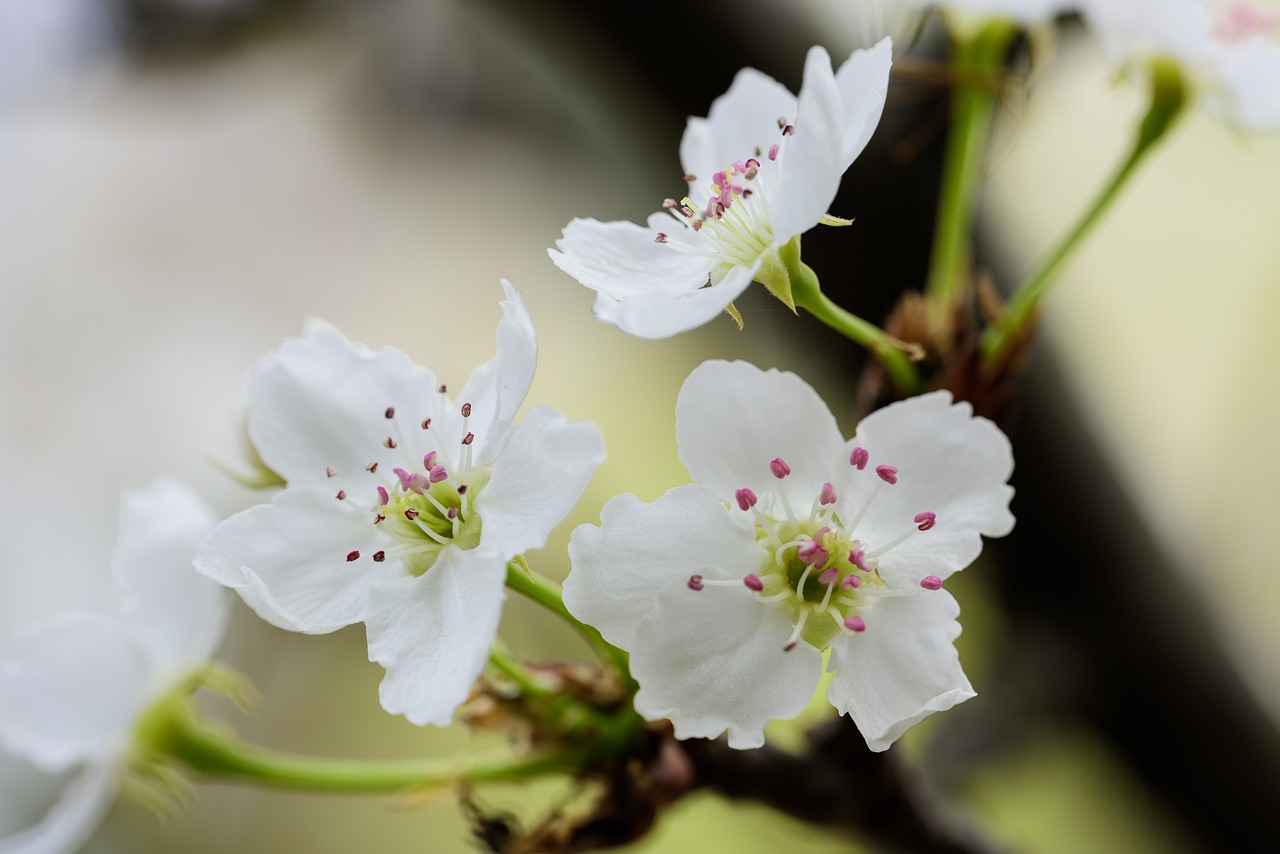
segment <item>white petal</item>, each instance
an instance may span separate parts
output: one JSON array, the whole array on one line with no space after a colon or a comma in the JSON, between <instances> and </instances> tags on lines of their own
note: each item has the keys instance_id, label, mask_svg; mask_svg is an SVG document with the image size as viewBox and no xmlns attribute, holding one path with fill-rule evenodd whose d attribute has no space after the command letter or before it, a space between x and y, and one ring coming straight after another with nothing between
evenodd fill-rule
<instances>
[{"instance_id":1,"label":"white petal","mask_svg":"<svg viewBox=\"0 0 1280 854\"><path fill-rule=\"evenodd\" d=\"M58 773L79 762L114 756L127 742L135 717L146 701L153 673L147 654L130 627L118 619L85 614L65 614L14 633L0 665L0 743L50 773Z\"/></svg>"},{"instance_id":2,"label":"white petal","mask_svg":"<svg viewBox=\"0 0 1280 854\"><path fill-rule=\"evenodd\" d=\"M534 328L520 295L508 280L503 279L502 283L507 299L502 301L503 317L498 326L497 337L498 353L492 360L476 369L457 399L472 404L475 418L494 420L512 420L526 395L533 378L536 361L537 349Z\"/></svg>"},{"instance_id":3,"label":"white petal","mask_svg":"<svg viewBox=\"0 0 1280 854\"><path fill-rule=\"evenodd\" d=\"M575 218L564 229L562 237L548 253L556 266L583 284L615 302L653 292L676 294L696 290L706 283L715 263L679 252L670 245L654 242L658 232L670 233L685 227L665 213L654 213L645 227L629 222L601 222L594 219Z\"/></svg>"},{"instance_id":4,"label":"white petal","mask_svg":"<svg viewBox=\"0 0 1280 854\"><path fill-rule=\"evenodd\" d=\"M861 612L866 624L865 632L838 637L831 645L830 670L835 674L828 691L829 700L842 714L849 713L873 751L884 751L907 730L935 712L945 710L976 695L962 670L952 641L960 634L958 603L945 591L922 591L918 594L896 598L879 598Z\"/></svg>"},{"instance_id":5,"label":"white petal","mask_svg":"<svg viewBox=\"0 0 1280 854\"><path fill-rule=\"evenodd\" d=\"M658 594L654 608L636 627L630 661L633 675L641 687L635 698L635 709L648 720L671 719L677 738L714 738L727 731L731 748L757 748L764 743L763 727L771 720L795 718L808 704L821 676L821 653L803 641L788 653L783 650L792 629L789 608L783 605L763 605L744 586L708 587L699 592L691 591L683 580L675 580Z\"/></svg>"},{"instance_id":6,"label":"white petal","mask_svg":"<svg viewBox=\"0 0 1280 854\"><path fill-rule=\"evenodd\" d=\"M829 57L825 49L815 46L808 52L793 135L787 139L779 179L779 188L770 206L769 216L776 241L780 244L816 225L834 200L844 169L842 158L845 134L841 93L833 74Z\"/></svg>"},{"instance_id":7,"label":"white petal","mask_svg":"<svg viewBox=\"0 0 1280 854\"><path fill-rule=\"evenodd\" d=\"M745 68L738 72L726 93L713 102L706 118L690 118L680 145L680 159L685 172L697 177L689 185L691 197L700 201L706 197L713 174L731 164L757 155L756 150L767 151L773 144L782 142L778 120L793 121L797 110L797 98L777 81L756 69Z\"/></svg>"},{"instance_id":8,"label":"white petal","mask_svg":"<svg viewBox=\"0 0 1280 854\"><path fill-rule=\"evenodd\" d=\"M824 482L831 479L832 461L838 457L843 441L835 420L824 402L810 386L794 374L774 370L764 371L746 362L707 361L694 370L682 387L677 400L677 435L680 459L695 481L709 487L721 499L733 505L736 490L747 486L759 494L784 489L794 502L801 502L806 509ZM790 466L793 474L780 482L770 472L769 463L780 457Z\"/></svg>"},{"instance_id":9,"label":"white petal","mask_svg":"<svg viewBox=\"0 0 1280 854\"><path fill-rule=\"evenodd\" d=\"M434 432L420 430L419 423L425 418L441 419L435 375L392 347L374 352L348 341L332 328L315 327L305 339L288 341L256 367L249 379L250 414L249 435L265 462L291 484L372 494L381 481L364 470L375 459L384 468L419 464L424 453L434 448ZM387 450L383 441L394 432L402 447ZM391 422L384 415L389 406L396 410ZM327 477L329 467L338 472L336 477Z\"/></svg>"},{"instance_id":10,"label":"white petal","mask_svg":"<svg viewBox=\"0 0 1280 854\"><path fill-rule=\"evenodd\" d=\"M1223 119L1247 130L1256 131L1271 131L1280 128L1280 47L1260 37L1255 37L1222 51L1215 67L1221 86L1219 90L1205 96L1205 105L1211 112L1218 113Z\"/></svg>"},{"instance_id":11,"label":"white petal","mask_svg":"<svg viewBox=\"0 0 1280 854\"><path fill-rule=\"evenodd\" d=\"M728 269L720 280L709 286L677 293L655 292L640 294L618 302L600 294L593 308L597 318L637 337L651 339L665 338L701 326L718 316L749 287L761 262L758 258L751 266L736 266Z\"/></svg>"},{"instance_id":12,"label":"white petal","mask_svg":"<svg viewBox=\"0 0 1280 854\"><path fill-rule=\"evenodd\" d=\"M226 591L197 573L192 564L197 546L213 529L217 521L210 509L189 489L176 481L160 480L144 490L128 493L123 497L119 537L111 564L124 618L134 626L161 668L189 669L207 661L221 640L227 614Z\"/></svg>"},{"instance_id":13,"label":"white petal","mask_svg":"<svg viewBox=\"0 0 1280 854\"><path fill-rule=\"evenodd\" d=\"M622 649L632 649L635 626L651 611L658 592L672 582L688 580L691 575L722 571L728 576L741 578L767 564L770 555L757 544L750 524L736 522L722 502L708 489L698 484L673 488L652 504L645 504L633 495L620 495L607 502L601 513L602 526L582 525L573 532L569 547L572 568L563 588L564 603L575 617L599 629L606 640Z\"/></svg>"},{"instance_id":14,"label":"white petal","mask_svg":"<svg viewBox=\"0 0 1280 854\"><path fill-rule=\"evenodd\" d=\"M650 216L648 228L626 222L602 223L592 219L574 219L565 229L555 248L547 252L558 267L597 293L594 309L597 318L642 338L663 338L698 326L715 317L748 286L756 267L744 273L742 268L719 269L716 260L688 254L671 245L654 242L659 231L674 234L686 227L663 212Z\"/></svg>"},{"instance_id":15,"label":"white petal","mask_svg":"<svg viewBox=\"0 0 1280 854\"><path fill-rule=\"evenodd\" d=\"M90 765L74 775L62 788L49 810L36 823L24 826L12 826L6 821L0 821L0 854L72 854L87 840L104 816L114 797L113 768L108 762ZM44 781L29 779L36 773L26 769L25 779L17 779L9 769L5 769L0 785L7 802L24 793L31 786L41 786ZM7 819L4 806L0 804L0 815Z\"/></svg>"},{"instance_id":16,"label":"white petal","mask_svg":"<svg viewBox=\"0 0 1280 854\"><path fill-rule=\"evenodd\" d=\"M394 542L376 529L372 512L318 490L289 488L276 496L270 504L252 507L222 522L200 547L195 558L196 569L221 584L236 590L257 615L280 628L307 633L326 633L363 620L369 590L379 576L400 571L398 562L389 557L384 563L372 562L372 553ZM346 560L351 551L361 552L357 561Z\"/></svg>"},{"instance_id":17,"label":"white petal","mask_svg":"<svg viewBox=\"0 0 1280 854\"><path fill-rule=\"evenodd\" d=\"M855 487L841 496L840 509L847 520L879 481L872 469L884 463L898 468L898 483L883 487L854 535L874 549L913 529L916 513L935 512L936 528L918 532L880 558L880 572L889 582L916 583L927 575L947 576L971 563L982 550L982 536L995 537L1009 533L1015 521L1008 508L1014 490L1006 483L1013 469L1012 449L1006 436L988 419L972 416L972 407L966 402L953 403L949 392L939 391L887 406L864 419L845 449L861 446L869 452L870 462L854 481Z\"/></svg>"},{"instance_id":18,"label":"white petal","mask_svg":"<svg viewBox=\"0 0 1280 854\"><path fill-rule=\"evenodd\" d=\"M567 424L562 413L547 407L539 407L529 412L523 421L507 434L495 458L491 479L476 499L476 509L482 519L481 544L501 555L510 557L544 545L548 534L576 504L596 467L604 458L603 444L598 429L590 423Z\"/></svg>"},{"instance_id":19,"label":"white petal","mask_svg":"<svg viewBox=\"0 0 1280 854\"><path fill-rule=\"evenodd\" d=\"M505 592L506 558L480 549L465 551L452 547L444 550L436 564L419 578L403 575L372 591L366 621L370 659L382 665L387 671L379 689L384 710L403 715L415 725L449 725L456 708L467 698L470 688L484 667L498 624Z\"/></svg>"},{"instance_id":20,"label":"white petal","mask_svg":"<svg viewBox=\"0 0 1280 854\"><path fill-rule=\"evenodd\" d=\"M841 162L841 172L845 171L864 149L877 126L884 108L892 59L892 41L886 37L870 49L854 51L836 73L835 78L841 96L843 116L843 138Z\"/></svg>"},{"instance_id":21,"label":"white petal","mask_svg":"<svg viewBox=\"0 0 1280 854\"><path fill-rule=\"evenodd\" d=\"M1125 60L1159 54L1166 54L1191 62L1200 61L1210 44L1209 34L1212 28L1212 14L1203 0L1126 0L1120 3L1113 0L1081 0L1076 5L1083 9L1091 27L1095 31L1104 50L1116 60Z\"/></svg>"}]
</instances>

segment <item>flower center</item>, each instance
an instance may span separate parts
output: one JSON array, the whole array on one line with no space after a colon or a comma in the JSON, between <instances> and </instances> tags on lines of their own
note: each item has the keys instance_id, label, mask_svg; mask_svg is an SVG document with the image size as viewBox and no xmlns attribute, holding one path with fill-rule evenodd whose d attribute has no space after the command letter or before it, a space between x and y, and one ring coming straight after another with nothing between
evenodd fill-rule
<instances>
[{"instance_id":1,"label":"flower center","mask_svg":"<svg viewBox=\"0 0 1280 854\"><path fill-rule=\"evenodd\" d=\"M368 508L372 523L389 542L368 556L379 564L389 557L400 559L408 573L418 577L432 567L444 549L451 545L466 550L475 548L480 542L481 519L475 508L475 499L491 477L488 468L472 463L473 434L467 428L472 406L465 402L460 408L462 416L462 436L446 459L446 449L437 447L418 460L409 453L394 407L388 407L384 414L390 428L379 453L364 469L380 483L369 492L353 496L340 489L336 497ZM439 429L433 430L431 417L418 421L418 428L439 443ZM347 563L362 559L359 549L346 553ZM445 387L441 385L440 396L446 407ZM421 440L411 443L421 448Z\"/></svg>"},{"instance_id":2,"label":"flower center","mask_svg":"<svg viewBox=\"0 0 1280 854\"><path fill-rule=\"evenodd\" d=\"M1275 40L1280 33L1280 4L1263 0L1209 0L1214 18L1214 36L1220 40L1229 43L1241 42L1256 36Z\"/></svg>"},{"instance_id":3,"label":"flower center","mask_svg":"<svg viewBox=\"0 0 1280 854\"><path fill-rule=\"evenodd\" d=\"M848 519L837 510L837 493L831 481L823 484L805 516L797 514L783 490L765 496L767 507L750 488L738 489L735 497L740 510L755 514L755 539L772 557L758 572L748 573L741 581L765 605L790 609L793 629L784 649L791 650L802 640L821 650L842 633L861 633L868 627L859 611L876 597L916 595L915 589L889 589L879 572L880 558L914 534L932 529L937 523L933 512L917 512L902 533L885 543L872 544L857 536L857 529L883 489L898 483L898 469L882 464L864 476L879 478L872 491ZM709 585L737 586L737 580L709 581L696 574L689 580L689 588L698 591ZM871 459L866 449L854 448L849 464L862 473ZM781 481L791 474L791 468L780 458L768 463L772 475ZM942 583L935 575L921 579L920 586L928 590L938 590Z\"/></svg>"},{"instance_id":4,"label":"flower center","mask_svg":"<svg viewBox=\"0 0 1280 854\"><path fill-rule=\"evenodd\" d=\"M753 156L727 165L713 175L706 201L700 204L687 196L677 203L674 199L665 199L663 206L681 227L671 233L659 232L654 241L692 255L713 258L728 267L750 264L775 243L768 215L769 199L777 193L781 143L775 143L766 150L755 148ZM783 141L793 133L793 126L783 119L778 122ZM697 180L696 176L686 175L685 180L691 183Z\"/></svg>"}]
</instances>

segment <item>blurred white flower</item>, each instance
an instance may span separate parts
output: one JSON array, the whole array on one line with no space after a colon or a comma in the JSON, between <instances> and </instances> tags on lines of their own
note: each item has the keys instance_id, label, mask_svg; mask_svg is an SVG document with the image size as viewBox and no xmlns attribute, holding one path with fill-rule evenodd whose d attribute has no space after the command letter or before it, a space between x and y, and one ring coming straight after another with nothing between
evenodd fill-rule
<instances>
[{"instance_id":1,"label":"blurred white flower","mask_svg":"<svg viewBox=\"0 0 1280 854\"><path fill-rule=\"evenodd\" d=\"M1201 104L1210 114L1247 130L1274 130L1280 127L1280 3L1267 0L1082 0L1086 17L1108 53L1117 61L1134 62L1164 56L1178 61L1197 88Z\"/></svg>"},{"instance_id":2,"label":"blurred white flower","mask_svg":"<svg viewBox=\"0 0 1280 854\"><path fill-rule=\"evenodd\" d=\"M476 370L454 403L435 376L392 347L373 352L325 326L312 329L303 339L288 341L256 367L249 380L249 433L264 462L288 484L270 504L253 507L223 522L197 552L196 568L236 591L263 619L286 630L325 634L358 621L366 624L370 657L388 671L379 690L384 708L417 724L447 725L484 666L501 614L507 561L526 550L539 547L577 501L603 454L601 438L593 424L567 424L560 413L545 406L531 410L519 424L511 423L532 381L536 357L534 330L518 293L505 281L504 316L498 327L498 356Z\"/></svg>"},{"instance_id":3,"label":"blurred white flower","mask_svg":"<svg viewBox=\"0 0 1280 854\"><path fill-rule=\"evenodd\" d=\"M119 770L130 754L135 723L149 705L207 663L222 636L227 614L224 592L192 570L191 561L197 545L215 526L213 514L185 486L162 480L143 491L126 494L112 570L119 599L119 613L111 616L69 613L14 633L0 663L0 743L13 755L0 757L0 850L6 854L49 854L74 850L88 837L114 797Z\"/></svg>"},{"instance_id":4,"label":"blurred white flower","mask_svg":"<svg viewBox=\"0 0 1280 854\"><path fill-rule=\"evenodd\" d=\"M570 539L572 569L564 588L565 603L576 617L597 627L608 641L630 652L633 675L640 685L635 708L648 719L670 718L678 738L715 737L727 730L730 746L749 749L763 743L763 726L772 719L793 717L806 707L819 681L823 648L832 647L830 700L841 713L850 713L872 750L884 750L922 718L974 696L951 641L959 634L957 603L940 585L979 556L983 536L1001 536L1011 531L1011 446L997 427L940 391L886 407L863 420L854 438L845 442L828 408L811 387L793 374L761 370L746 363L708 362L693 371L680 392L676 413L680 457L696 484L673 489L649 506L629 494L614 498L602 511L602 527L581 526Z\"/></svg>"},{"instance_id":5,"label":"blurred white flower","mask_svg":"<svg viewBox=\"0 0 1280 854\"><path fill-rule=\"evenodd\" d=\"M663 338L697 327L726 309L754 279L764 282L774 294L789 300L789 281L778 254L780 247L825 219L843 174L867 143L884 109L892 47L887 38L868 51L855 51L835 74L826 50L814 46L807 57L799 98L770 77L750 67L739 72L726 94L714 101L707 118L690 118L679 152L689 192L681 201L671 199L642 226L627 222L602 223L593 219L573 219L549 254L558 267L598 293L593 310L598 318L638 337Z\"/></svg>"}]
</instances>

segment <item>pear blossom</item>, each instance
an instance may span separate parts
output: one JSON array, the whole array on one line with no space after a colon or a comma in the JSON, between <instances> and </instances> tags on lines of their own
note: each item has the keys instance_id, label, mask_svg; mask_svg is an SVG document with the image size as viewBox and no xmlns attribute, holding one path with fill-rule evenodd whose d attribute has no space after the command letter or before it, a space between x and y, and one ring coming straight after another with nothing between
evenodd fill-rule
<instances>
[{"instance_id":1,"label":"pear blossom","mask_svg":"<svg viewBox=\"0 0 1280 854\"><path fill-rule=\"evenodd\" d=\"M572 535L564 601L574 616L598 628L608 641L630 652L637 711L649 720L670 718L678 738L716 737L727 731L730 747L759 747L768 720L794 717L807 706L821 678L822 651L829 646L832 680L827 697L840 713L851 715L872 750L886 750L907 728L974 695L951 641L959 634L957 602L942 586L948 577L977 558L984 536L1002 536L1013 528L1010 443L997 427L942 390L888 406L865 418L847 442L817 392L794 374L713 360L694 370L678 394L677 429L680 458L696 483L672 489L650 505L624 494L604 506L601 526L581 525Z\"/></svg>"},{"instance_id":2,"label":"pear blossom","mask_svg":"<svg viewBox=\"0 0 1280 854\"><path fill-rule=\"evenodd\" d=\"M790 284L778 251L793 239L821 222L848 224L827 214L845 170L864 149L881 116L887 91L892 44L886 37L871 49L855 51L834 74L828 53L816 46L807 55L799 97L768 76L750 67L739 71L727 92L714 102L706 118L690 118L680 145L680 157L688 187L683 198L663 201L663 210L650 216L645 225L574 218L549 254L558 267L597 293L594 309L597 318L642 338L664 338L702 325L730 306L754 279L763 282L776 295L790 303Z\"/></svg>"},{"instance_id":3,"label":"pear blossom","mask_svg":"<svg viewBox=\"0 0 1280 854\"><path fill-rule=\"evenodd\" d=\"M384 708L417 724L447 725L483 668L499 622L508 560L539 546L577 501L603 453L601 437L593 424L567 423L562 414L545 406L530 410L519 424L512 421L532 381L536 354L534 328L519 295L507 281L496 358L477 369L455 399L431 372L392 347L374 351L347 341L335 328L316 326L301 339L288 341L255 368L249 380L249 436L265 464L284 478L287 485L269 504L252 507L223 522L197 552L198 571L235 590L258 615L279 628L306 633L327 633L358 622L366 624L370 658L387 670L379 691Z\"/></svg>"},{"instance_id":4,"label":"pear blossom","mask_svg":"<svg viewBox=\"0 0 1280 854\"><path fill-rule=\"evenodd\" d=\"M1280 128L1280 1L1266 0L1082 0L1085 16L1110 56L1120 62L1168 56L1178 62L1198 88L1201 105L1214 116L1248 130L1274 130Z\"/></svg>"},{"instance_id":5,"label":"pear blossom","mask_svg":"<svg viewBox=\"0 0 1280 854\"><path fill-rule=\"evenodd\" d=\"M124 497L119 539L111 566L120 606L115 615L68 613L15 632L0 659L0 797L0 852L7 854L52 854L76 850L89 836L109 806L132 750L134 725L150 705L207 664L222 636L226 620L225 591L192 571L191 560L198 543L213 529L216 519L197 497L176 482L162 481Z\"/></svg>"}]
</instances>

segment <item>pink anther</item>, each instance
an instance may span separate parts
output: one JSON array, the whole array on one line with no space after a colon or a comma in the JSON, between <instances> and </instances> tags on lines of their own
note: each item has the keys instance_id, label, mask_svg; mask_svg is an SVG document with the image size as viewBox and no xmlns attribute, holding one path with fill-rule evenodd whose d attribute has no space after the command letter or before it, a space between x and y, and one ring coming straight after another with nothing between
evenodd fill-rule
<instances>
[{"instance_id":1,"label":"pink anther","mask_svg":"<svg viewBox=\"0 0 1280 854\"><path fill-rule=\"evenodd\" d=\"M738 505L741 510L748 511L757 504L758 498L756 494L749 488L742 488L735 491L735 497Z\"/></svg>"},{"instance_id":2,"label":"pink anther","mask_svg":"<svg viewBox=\"0 0 1280 854\"><path fill-rule=\"evenodd\" d=\"M917 523L918 530L923 531L931 530L936 524L936 514L932 512L924 512L917 514L914 518L914 522Z\"/></svg>"},{"instance_id":3,"label":"pink anther","mask_svg":"<svg viewBox=\"0 0 1280 854\"><path fill-rule=\"evenodd\" d=\"M791 474L791 468L780 458L776 458L769 463L770 470L776 478L781 479L786 477Z\"/></svg>"},{"instance_id":4,"label":"pink anther","mask_svg":"<svg viewBox=\"0 0 1280 854\"><path fill-rule=\"evenodd\" d=\"M762 580L754 573L749 573L743 578L744 585L751 590L755 592L761 592L764 587Z\"/></svg>"},{"instance_id":5,"label":"pink anther","mask_svg":"<svg viewBox=\"0 0 1280 854\"><path fill-rule=\"evenodd\" d=\"M921 580L920 585L922 588L935 591L941 589L943 585L942 579L934 575L930 575Z\"/></svg>"},{"instance_id":6,"label":"pink anther","mask_svg":"<svg viewBox=\"0 0 1280 854\"><path fill-rule=\"evenodd\" d=\"M819 498L820 504L824 506L834 504L837 500L836 492L832 483L826 482L823 486Z\"/></svg>"},{"instance_id":7,"label":"pink anther","mask_svg":"<svg viewBox=\"0 0 1280 854\"><path fill-rule=\"evenodd\" d=\"M854 615L844 620L844 624L846 628L854 632L861 632L865 631L866 625L864 620L860 616Z\"/></svg>"},{"instance_id":8,"label":"pink anther","mask_svg":"<svg viewBox=\"0 0 1280 854\"><path fill-rule=\"evenodd\" d=\"M688 588L696 592L704 589L703 576L699 574L694 574L689 579L687 583Z\"/></svg>"},{"instance_id":9,"label":"pink anther","mask_svg":"<svg viewBox=\"0 0 1280 854\"><path fill-rule=\"evenodd\" d=\"M887 465L876 466L875 472L881 479L890 484L896 484L898 480L898 470L896 467Z\"/></svg>"},{"instance_id":10,"label":"pink anther","mask_svg":"<svg viewBox=\"0 0 1280 854\"><path fill-rule=\"evenodd\" d=\"M850 464L860 470L864 470L869 460L869 454L863 447L855 447L852 452L850 458Z\"/></svg>"}]
</instances>

